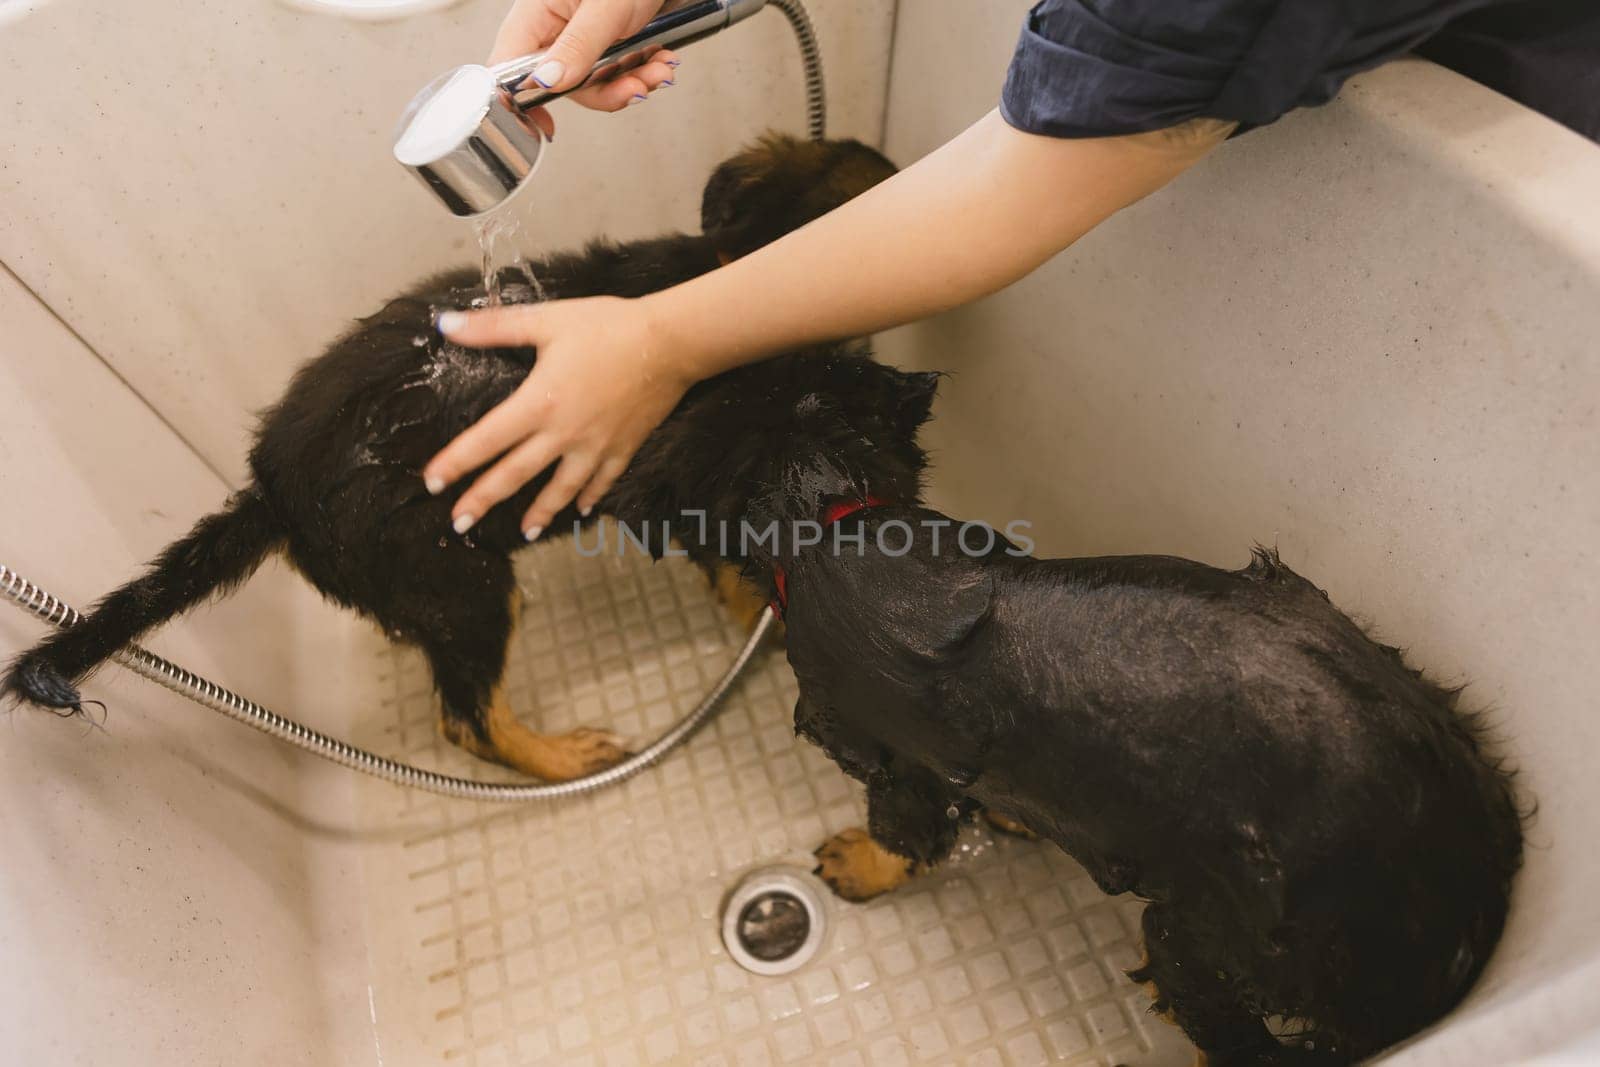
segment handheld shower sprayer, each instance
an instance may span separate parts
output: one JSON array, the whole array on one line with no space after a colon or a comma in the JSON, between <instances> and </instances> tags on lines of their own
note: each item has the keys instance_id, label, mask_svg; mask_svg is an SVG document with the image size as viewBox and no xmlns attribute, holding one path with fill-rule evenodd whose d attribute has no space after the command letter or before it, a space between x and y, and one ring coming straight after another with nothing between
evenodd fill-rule
<instances>
[{"instance_id":1,"label":"handheld shower sprayer","mask_svg":"<svg viewBox=\"0 0 1600 1067\"><path fill-rule=\"evenodd\" d=\"M451 70L424 88L402 114L393 147L396 160L413 171L455 216L475 216L496 207L521 186L537 166L545 139L523 116L524 112L566 94L543 88L531 75L545 57L543 52L510 60L492 67L470 64ZM671 6L636 33L607 49L578 87L609 79L643 64L658 49L681 46L710 36L760 10L767 0L693 0Z\"/></svg>"}]
</instances>

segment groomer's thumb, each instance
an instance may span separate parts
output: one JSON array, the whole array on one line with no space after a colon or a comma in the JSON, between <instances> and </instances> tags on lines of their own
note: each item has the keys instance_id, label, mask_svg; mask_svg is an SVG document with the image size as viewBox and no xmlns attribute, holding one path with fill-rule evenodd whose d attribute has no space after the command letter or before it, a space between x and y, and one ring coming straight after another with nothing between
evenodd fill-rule
<instances>
[{"instance_id":1,"label":"groomer's thumb","mask_svg":"<svg viewBox=\"0 0 1600 1067\"><path fill-rule=\"evenodd\" d=\"M580 0L566 27L546 52L546 59L532 74L544 88L566 91L581 82L608 47L640 28L647 19L640 19L632 0Z\"/></svg>"}]
</instances>

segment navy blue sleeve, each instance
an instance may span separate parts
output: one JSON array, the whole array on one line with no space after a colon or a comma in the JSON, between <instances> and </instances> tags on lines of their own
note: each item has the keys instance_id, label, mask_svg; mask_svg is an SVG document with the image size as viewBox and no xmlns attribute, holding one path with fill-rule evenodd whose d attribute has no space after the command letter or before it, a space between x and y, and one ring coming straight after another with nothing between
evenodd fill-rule
<instances>
[{"instance_id":1,"label":"navy blue sleeve","mask_svg":"<svg viewBox=\"0 0 1600 1067\"><path fill-rule=\"evenodd\" d=\"M1420 55L1463 74L1600 142L1600 5L1591 0L1514 0L1459 19L1417 49Z\"/></svg>"},{"instance_id":2,"label":"navy blue sleeve","mask_svg":"<svg viewBox=\"0 0 1600 1067\"><path fill-rule=\"evenodd\" d=\"M1008 124L1023 130L1057 137L1085 137L1144 132L1203 116L1233 121L1246 128L1270 123L1294 108L1327 102L1349 76L1411 49L1455 17L1493 0L1043 0L1030 11L1002 91L1001 110Z\"/></svg>"}]
</instances>

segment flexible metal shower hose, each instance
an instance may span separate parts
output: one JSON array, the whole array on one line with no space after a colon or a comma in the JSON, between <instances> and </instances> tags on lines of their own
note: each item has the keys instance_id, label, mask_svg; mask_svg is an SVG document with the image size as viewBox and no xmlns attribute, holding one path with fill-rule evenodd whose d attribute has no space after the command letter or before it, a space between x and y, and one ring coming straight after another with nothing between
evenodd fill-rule
<instances>
[{"instance_id":1,"label":"flexible metal shower hose","mask_svg":"<svg viewBox=\"0 0 1600 1067\"><path fill-rule=\"evenodd\" d=\"M494 783L455 777L401 763L351 745L278 714L135 644L118 652L114 659L138 674L223 715L335 763L396 784L450 797L486 801L558 800L595 791L625 780L654 764L689 737L705 722L754 654L773 624L773 615L765 612L730 665L688 714L645 749L609 769L563 783ZM77 624L83 616L73 608L0 563L0 592L14 603L62 629Z\"/></svg>"},{"instance_id":2,"label":"flexible metal shower hose","mask_svg":"<svg viewBox=\"0 0 1600 1067\"><path fill-rule=\"evenodd\" d=\"M767 0L771 5L781 11L788 21L796 37L802 60L805 81L808 133L813 140L823 140L826 136L826 105L823 73L819 48L810 19L801 0Z\"/></svg>"}]
</instances>

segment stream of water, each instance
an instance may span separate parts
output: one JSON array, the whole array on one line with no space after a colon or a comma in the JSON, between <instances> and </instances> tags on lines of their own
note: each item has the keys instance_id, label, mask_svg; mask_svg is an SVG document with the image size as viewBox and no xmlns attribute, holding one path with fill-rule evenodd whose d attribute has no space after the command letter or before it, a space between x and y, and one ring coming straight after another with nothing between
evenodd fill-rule
<instances>
[{"instance_id":1,"label":"stream of water","mask_svg":"<svg viewBox=\"0 0 1600 1067\"><path fill-rule=\"evenodd\" d=\"M522 229L522 215L509 204L482 215L476 224L481 257L481 270L485 306L500 306L509 289L519 284L514 277L519 274L525 281L523 287L530 289L532 298L543 301L545 294L535 273L519 246ZM502 276L508 273L514 276L510 284L502 281ZM513 297L512 302L523 302Z\"/></svg>"}]
</instances>

